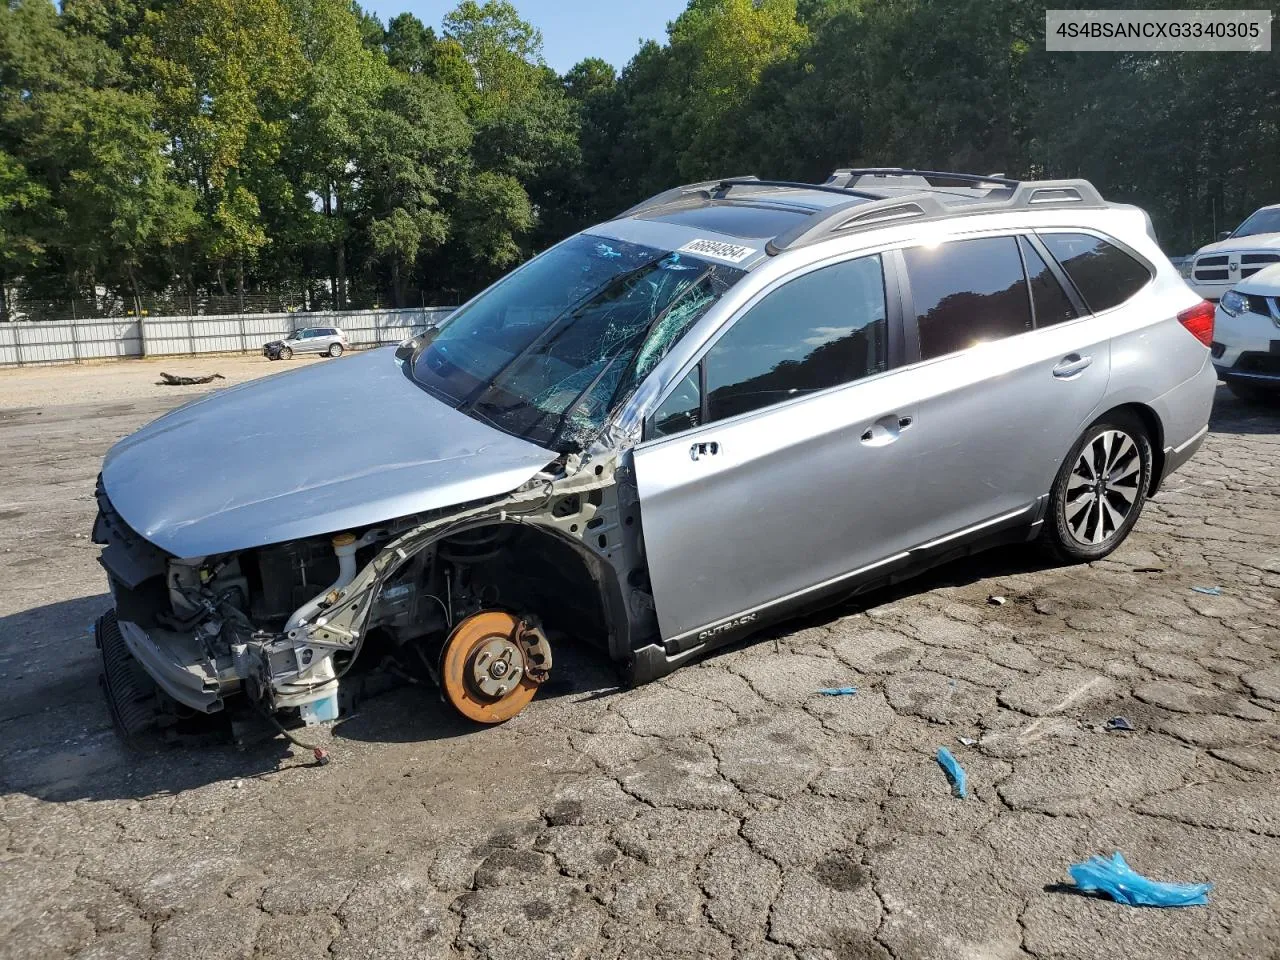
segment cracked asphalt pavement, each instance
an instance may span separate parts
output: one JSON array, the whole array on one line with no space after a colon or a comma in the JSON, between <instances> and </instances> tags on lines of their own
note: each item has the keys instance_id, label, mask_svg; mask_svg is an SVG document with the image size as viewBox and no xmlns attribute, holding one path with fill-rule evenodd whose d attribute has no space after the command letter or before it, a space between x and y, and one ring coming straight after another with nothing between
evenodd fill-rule
<instances>
[{"instance_id":1,"label":"cracked asphalt pavement","mask_svg":"<svg viewBox=\"0 0 1280 960\"><path fill-rule=\"evenodd\" d=\"M327 744L335 762L323 768L278 738L249 747L171 748L136 756L118 745L98 689L89 623L109 605L90 532L93 480L108 445L177 402L159 387L77 401L78 370L67 370L61 394L39 408L24 406L19 377L0 382L0 957L628 958L1103 958L1280 956L1280 496L1280 408L1246 407L1221 389L1206 446L1149 506L1129 542L1106 562L1045 569L1024 549L956 562L921 579L793 623L640 688L620 690L611 671L587 655L558 650L554 678L526 712L502 728L476 729L451 715L433 690L407 685L372 698L332 731L305 733ZM1067 865L1114 849L1152 878L1214 883L1207 908L1136 909L1071 892ZM968 772L970 798L954 798L933 754L946 745ZM818 687L856 685L855 696L821 697ZM1105 732L1113 716L1129 718L1134 733Z\"/></svg>"}]
</instances>

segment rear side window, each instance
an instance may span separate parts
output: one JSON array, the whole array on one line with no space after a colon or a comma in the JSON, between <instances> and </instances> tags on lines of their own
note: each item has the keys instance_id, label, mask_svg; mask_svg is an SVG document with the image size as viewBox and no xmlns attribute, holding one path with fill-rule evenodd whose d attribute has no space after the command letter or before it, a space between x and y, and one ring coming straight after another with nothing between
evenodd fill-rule
<instances>
[{"instance_id":1,"label":"rear side window","mask_svg":"<svg viewBox=\"0 0 1280 960\"><path fill-rule=\"evenodd\" d=\"M1039 238L1058 261L1077 288L1089 309L1095 313L1111 308L1127 300L1145 286L1152 276L1146 266L1116 246L1092 235L1068 233L1044 233Z\"/></svg>"},{"instance_id":2,"label":"rear side window","mask_svg":"<svg viewBox=\"0 0 1280 960\"><path fill-rule=\"evenodd\" d=\"M930 359L968 348L977 344L1019 334L1032 329L1030 302L1016 239L1011 236L945 242L937 246L909 248L903 251L918 324L921 359Z\"/></svg>"},{"instance_id":3,"label":"rear side window","mask_svg":"<svg viewBox=\"0 0 1280 960\"><path fill-rule=\"evenodd\" d=\"M731 417L795 397L833 387L884 370L887 364L887 322L883 270L879 255L834 264L803 275L773 291L734 323L705 356L709 422Z\"/></svg>"},{"instance_id":4,"label":"rear side window","mask_svg":"<svg viewBox=\"0 0 1280 960\"><path fill-rule=\"evenodd\" d=\"M1077 312L1053 273L1034 247L1024 238L1019 237L1019 242L1023 255L1030 287L1036 328L1041 328L1077 318Z\"/></svg>"}]
</instances>

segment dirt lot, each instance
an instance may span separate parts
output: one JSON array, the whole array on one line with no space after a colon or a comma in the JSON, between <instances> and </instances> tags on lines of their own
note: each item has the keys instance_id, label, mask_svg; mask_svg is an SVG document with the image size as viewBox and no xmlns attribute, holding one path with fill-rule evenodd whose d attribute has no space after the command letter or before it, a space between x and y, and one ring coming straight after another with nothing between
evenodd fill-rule
<instances>
[{"instance_id":1,"label":"dirt lot","mask_svg":"<svg viewBox=\"0 0 1280 960\"><path fill-rule=\"evenodd\" d=\"M636 690L617 690L611 671L573 662L523 715L501 729L475 730L454 719L432 691L408 686L373 699L331 733L332 765L314 769L308 755L280 743L129 756L117 744L98 690L89 623L109 604L90 531L93 480L108 445L194 391L153 386L156 372L224 372L229 382L280 369L261 358L0 372L0 875L0 957L618 957L1099 958L1280 957L1280 609L1280 411L1244 407L1222 390L1206 447L1151 505L1128 544L1106 563L1044 570L1018 550L951 566L904 588L804 621ZM1134 909L1064 890L1070 862L1119 849L1139 871L1160 879L1214 881L1210 907L1175 910ZM946 744L967 768L972 796L955 800L932 756ZM822 698L817 687L856 684L854 697ZM1124 714L1137 732L1105 733L1102 723Z\"/></svg>"}]
</instances>

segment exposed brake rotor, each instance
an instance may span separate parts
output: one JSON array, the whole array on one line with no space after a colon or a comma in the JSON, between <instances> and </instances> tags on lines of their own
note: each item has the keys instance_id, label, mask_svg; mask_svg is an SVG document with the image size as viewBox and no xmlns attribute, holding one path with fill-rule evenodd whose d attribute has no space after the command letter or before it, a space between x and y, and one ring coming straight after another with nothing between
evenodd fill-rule
<instances>
[{"instance_id":1,"label":"exposed brake rotor","mask_svg":"<svg viewBox=\"0 0 1280 960\"><path fill-rule=\"evenodd\" d=\"M492 724L504 722L519 713L532 699L541 683L547 678L551 665L550 646L535 620L503 611L489 610L467 617L454 628L445 643L440 656L440 683L446 699L463 715L479 723Z\"/></svg>"}]
</instances>

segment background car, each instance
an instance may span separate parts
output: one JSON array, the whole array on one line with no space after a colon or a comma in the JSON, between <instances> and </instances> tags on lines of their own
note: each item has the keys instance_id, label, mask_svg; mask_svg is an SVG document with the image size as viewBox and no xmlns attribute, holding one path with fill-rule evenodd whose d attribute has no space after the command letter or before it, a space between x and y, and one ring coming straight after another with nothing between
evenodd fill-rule
<instances>
[{"instance_id":1,"label":"background car","mask_svg":"<svg viewBox=\"0 0 1280 960\"><path fill-rule=\"evenodd\" d=\"M1238 282L1250 277L1274 263L1280 262L1280 203L1260 208L1248 217L1235 231L1223 234L1218 241L1201 248L1181 266L1182 275L1196 292L1206 299L1215 302Z\"/></svg>"},{"instance_id":2,"label":"background car","mask_svg":"<svg viewBox=\"0 0 1280 960\"><path fill-rule=\"evenodd\" d=\"M296 353L318 353L332 357L339 357L349 346L349 342L341 329L334 327L308 327L296 331L283 340L269 342L263 346L263 353L269 360L290 359Z\"/></svg>"},{"instance_id":3,"label":"background car","mask_svg":"<svg viewBox=\"0 0 1280 960\"><path fill-rule=\"evenodd\" d=\"M1248 400L1280 399L1280 263L1263 270L1241 282L1222 296L1216 311L1212 357L1219 376L1238 397Z\"/></svg>"}]
</instances>

